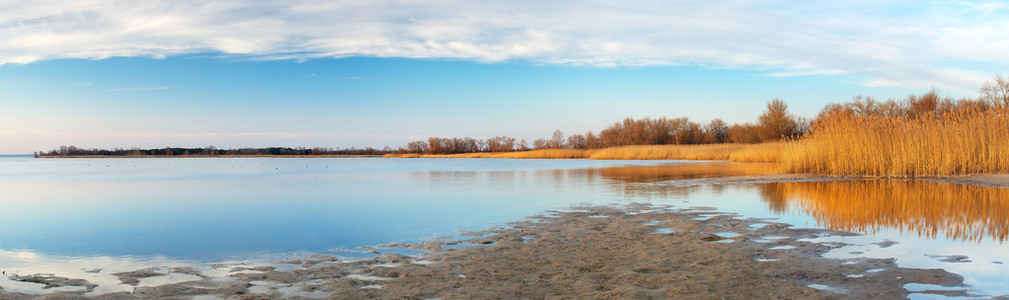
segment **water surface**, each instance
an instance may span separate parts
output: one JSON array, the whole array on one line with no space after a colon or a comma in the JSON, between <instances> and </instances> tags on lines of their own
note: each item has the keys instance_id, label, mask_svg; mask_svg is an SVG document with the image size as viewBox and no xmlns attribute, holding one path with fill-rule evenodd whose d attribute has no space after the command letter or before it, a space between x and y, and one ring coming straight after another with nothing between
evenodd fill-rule
<instances>
[{"instance_id":1,"label":"water surface","mask_svg":"<svg viewBox=\"0 0 1009 300\"><path fill-rule=\"evenodd\" d=\"M4 210L0 210L0 270L22 274L44 272L102 282L106 291L128 290L107 273L170 265L204 265L224 261L269 261L306 253L325 253L352 256L357 254L330 251L396 242L415 242L465 230L482 230L550 210L585 205L643 202L688 207L706 207L747 217L769 218L799 226L859 232L863 237L832 238L852 245L826 254L841 259L860 257L893 257L904 267L943 268L962 275L978 294L992 295L1009 294L1009 249L1004 246L1009 226L1009 193L1006 189L920 181L835 181L700 185L682 186L677 181L703 178L772 174L778 171L770 165L660 161L459 159L297 158L175 158L41 159L0 157L0 188ZM43 292L38 285L1 280L0 285L9 290ZM968 259L949 259L954 255L964 255ZM100 273L84 272L102 268Z\"/></svg>"}]
</instances>

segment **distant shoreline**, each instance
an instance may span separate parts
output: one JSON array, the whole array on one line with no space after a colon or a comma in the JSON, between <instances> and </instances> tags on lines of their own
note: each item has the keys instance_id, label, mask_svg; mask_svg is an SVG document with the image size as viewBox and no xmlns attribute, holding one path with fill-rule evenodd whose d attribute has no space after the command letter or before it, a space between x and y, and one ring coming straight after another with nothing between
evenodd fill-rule
<instances>
[{"instance_id":1,"label":"distant shoreline","mask_svg":"<svg viewBox=\"0 0 1009 300\"><path fill-rule=\"evenodd\" d=\"M244 157L253 158L348 158L383 157L380 155L170 155L172 156L166 155L58 155L56 156L39 156L36 158L123 158L246 158ZM26 156L31 157L31 155Z\"/></svg>"}]
</instances>

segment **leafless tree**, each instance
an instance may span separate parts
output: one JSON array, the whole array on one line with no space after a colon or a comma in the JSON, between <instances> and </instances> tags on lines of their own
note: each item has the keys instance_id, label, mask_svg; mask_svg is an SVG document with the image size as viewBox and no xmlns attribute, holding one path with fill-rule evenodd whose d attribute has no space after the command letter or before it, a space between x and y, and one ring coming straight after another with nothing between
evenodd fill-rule
<instances>
[{"instance_id":1,"label":"leafless tree","mask_svg":"<svg viewBox=\"0 0 1009 300\"><path fill-rule=\"evenodd\" d=\"M998 74L995 78L984 83L980 89L980 98L990 103L994 106L1000 106L1004 107L1009 106L1009 79Z\"/></svg>"},{"instance_id":2,"label":"leafless tree","mask_svg":"<svg viewBox=\"0 0 1009 300\"><path fill-rule=\"evenodd\" d=\"M547 141L546 148L551 148L556 149L563 148L564 146L564 135L562 131L560 130L556 130L552 135L550 140Z\"/></svg>"},{"instance_id":3,"label":"leafless tree","mask_svg":"<svg viewBox=\"0 0 1009 300\"><path fill-rule=\"evenodd\" d=\"M787 105L782 100L775 98L768 103L765 111L759 117L759 128L760 126L759 136L761 141L771 141L791 136L795 131L797 124L793 117L787 111Z\"/></svg>"},{"instance_id":4,"label":"leafless tree","mask_svg":"<svg viewBox=\"0 0 1009 300\"><path fill-rule=\"evenodd\" d=\"M728 131L729 127L723 120L717 118L709 122L705 127L705 131L708 137L708 143L725 143L727 140Z\"/></svg>"}]
</instances>

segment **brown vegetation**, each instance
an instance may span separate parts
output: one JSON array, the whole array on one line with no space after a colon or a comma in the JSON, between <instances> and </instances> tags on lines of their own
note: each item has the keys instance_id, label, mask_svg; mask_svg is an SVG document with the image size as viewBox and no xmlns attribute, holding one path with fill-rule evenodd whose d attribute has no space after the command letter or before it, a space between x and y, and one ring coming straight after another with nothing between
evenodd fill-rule
<instances>
[{"instance_id":1,"label":"brown vegetation","mask_svg":"<svg viewBox=\"0 0 1009 300\"><path fill-rule=\"evenodd\" d=\"M786 146L781 161L788 171L838 175L905 177L942 176L1009 172L1009 106L992 106L987 101L940 99L934 91L918 97L912 96L904 101L875 102L870 99L858 99L851 103L826 107L813 124L810 134Z\"/></svg>"},{"instance_id":2,"label":"brown vegetation","mask_svg":"<svg viewBox=\"0 0 1009 300\"><path fill-rule=\"evenodd\" d=\"M596 159L629 159L634 160L657 159L709 160L728 160L731 153L738 151L746 147L746 145L738 144L709 144L705 145L652 145L612 147L599 150L587 158Z\"/></svg>"},{"instance_id":3,"label":"brown vegetation","mask_svg":"<svg viewBox=\"0 0 1009 300\"><path fill-rule=\"evenodd\" d=\"M685 118L646 118L638 119L628 118L613 124L596 134L591 131L566 137L559 129L549 137L534 140L531 149L523 139L517 142L515 138L504 136L495 137L484 140L454 137L450 138L432 137L424 141L412 141L404 148L398 148L391 157L403 157L406 153L421 154L425 157L447 157L439 155L454 155L450 157L476 157L553 158L557 156L565 158L577 158L577 151L538 152L527 154L508 155L496 154L455 155L474 153L499 153L519 151L554 149L586 150L593 149L605 149L593 159L729 159L728 153L741 147L737 145L707 146L694 148L664 147L668 145L687 145L737 143L759 143L801 136L808 127L807 122L788 113L786 104L782 100L774 99L767 104L767 110L760 116L758 124L735 124L730 126L720 119L715 119L704 125ZM663 147L639 147L644 145L662 145Z\"/></svg>"}]
</instances>

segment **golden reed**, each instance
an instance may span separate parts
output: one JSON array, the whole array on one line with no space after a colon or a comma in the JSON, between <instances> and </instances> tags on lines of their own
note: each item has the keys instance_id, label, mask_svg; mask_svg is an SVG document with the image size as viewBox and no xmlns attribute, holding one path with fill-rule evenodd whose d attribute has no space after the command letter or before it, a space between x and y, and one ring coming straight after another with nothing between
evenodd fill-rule
<instances>
[{"instance_id":1,"label":"golden reed","mask_svg":"<svg viewBox=\"0 0 1009 300\"><path fill-rule=\"evenodd\" d=\"M814 124L810 133L797 141L785 144L780 161L787 172L858 176L891 177L917 177L1004 173L1009 172L1009 108L1003 107L984 110L974 107L965 107L937 115L929 113L916 117L860 116L850 112L838 112L830 114Z\"/></svg>"}]
</instances>

